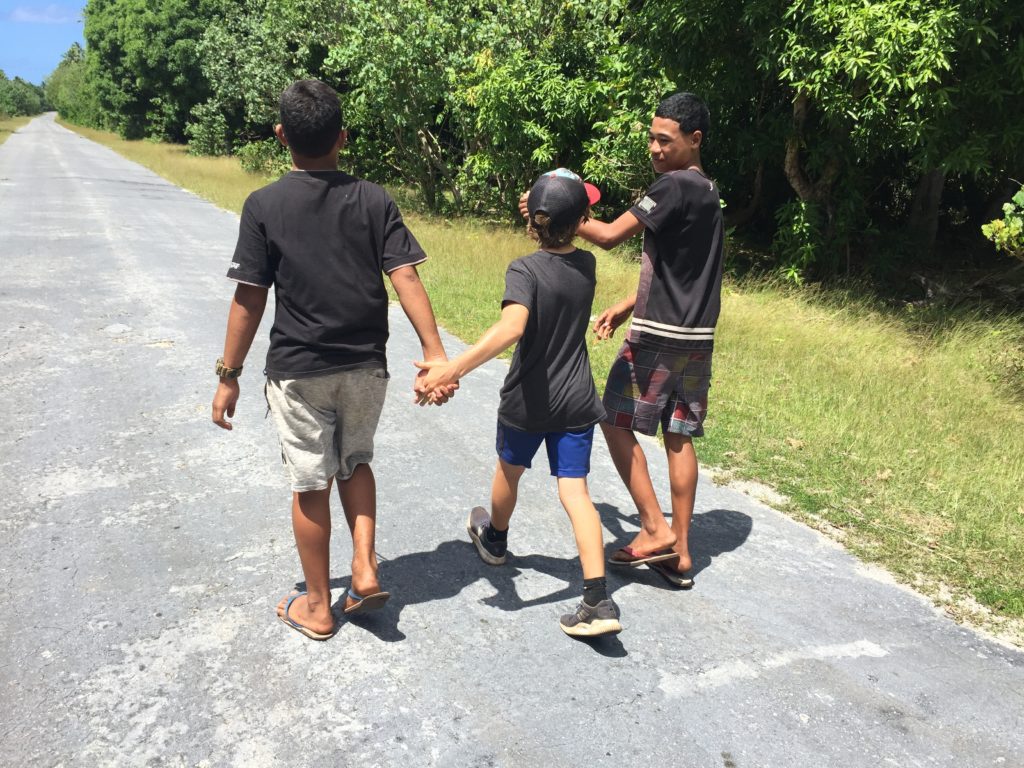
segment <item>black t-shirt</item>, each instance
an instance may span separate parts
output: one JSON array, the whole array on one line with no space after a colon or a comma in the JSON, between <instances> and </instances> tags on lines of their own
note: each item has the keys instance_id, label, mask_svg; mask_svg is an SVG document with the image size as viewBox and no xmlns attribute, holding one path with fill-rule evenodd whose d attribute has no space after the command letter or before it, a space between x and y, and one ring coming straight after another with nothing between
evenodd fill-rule
<instances>
[{"instance_id":1,"label":"black t-shirt","mask_svg":"<svg viewBox=\"0 0 1024 768\"><path fill-rule=\"evenodd\" d=\"M228 277L239 282L275 289L276 307L266 364L266 375L281 378L301 378L349 368L386 364L385 347L388 336L388 298L382 274L424 261L427 257L405 226L395 203L381 187L339 171L292 171L277 181L251 194L243 206L238 240Z\"/></svg>"},{"instance_id":2,"label":"black t-shirt","mask_svg":"<svg viewBox=\"0 0 1024 768\"><path fill-rule=\"evenodd\" d=\"M696 170L677 170L660 175L641 200L629 210L645 225L641 272L633 318L628 336L629 341L647 346L682 349L709 349L713 347L714 329L719 315L722 274L723 222L719 193L712 181Z\"/></svg>"},{"instance_id":3,"label":"black t-shirt","mask_svg":"<svg viewBox=\"0 0 1024 768\"><path fill-rule=\"evenodd\" d=\"M580 431L604 419L604 411L593 381L585 339L593 302L596 279L596 260L592 253L579 249L565 255L539 251L512 262L507 271L503 303L512 302L523 305L529 312L526 328L515 350L511 366L502 388L498 419L505 425L527 432Z\"/></svg>"}]
</instances>

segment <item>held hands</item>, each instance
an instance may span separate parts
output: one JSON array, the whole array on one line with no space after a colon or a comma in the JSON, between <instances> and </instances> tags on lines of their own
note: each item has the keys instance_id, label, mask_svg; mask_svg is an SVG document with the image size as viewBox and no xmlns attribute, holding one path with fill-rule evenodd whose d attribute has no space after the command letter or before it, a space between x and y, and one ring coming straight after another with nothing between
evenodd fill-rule
<instances>
[{"instance_id":1,"label":"held hands","mask_svg":"<svg viewBox=\"0 0 1024 768\"><path fill-rule=\"evenodd\" d=\"M419 371L414 382L415 402L422 406L431 404L442 405L448 401L459 387L458 379L453 366L450 361L440 359L413 362Z\"/></svg>"},{"instance_id":2,"label":"held hands","mask_svg":"<svg viewBox=\"0 0 1024 768\"><path fill-rule=\"evenodd\" d=\"M593 329L599 341L606 340L612 337L616 329L625 322L633 311L633 304L629 302L621 302L605 310L597 317L593 325Z\"/></svg>"},{"instance_id":3,"label":"held hands","mask_svg":"<svg viewBox=\"0 0 1024 768\"><path fill-rule=\"evenodd\" d=\"M237 379L220 379L212 404L212 421L224 430L232 430L234 425L225 418L234 416L235 408L239 395L239 384Z\"/></svg>"}]
</instances>

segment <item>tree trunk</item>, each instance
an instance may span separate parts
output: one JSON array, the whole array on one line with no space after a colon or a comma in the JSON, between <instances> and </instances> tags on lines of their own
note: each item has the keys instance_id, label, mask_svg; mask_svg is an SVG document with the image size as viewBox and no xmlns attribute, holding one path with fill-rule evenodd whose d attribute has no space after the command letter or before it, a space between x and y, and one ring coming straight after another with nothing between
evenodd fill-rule
<instances>
[{"instance_id":1,"label":"tree trunk","mask_svg":"<svg viewBox=\"0 0 1024 768\"><path fill-rule=\"evenodd\" d=\"M916 187L910 211L909 228L921 255L930 255L934 248L938 226L939 207L944 187L945 173L944 169L931 169L922 174Z\"/></svg>"}]
</instances>

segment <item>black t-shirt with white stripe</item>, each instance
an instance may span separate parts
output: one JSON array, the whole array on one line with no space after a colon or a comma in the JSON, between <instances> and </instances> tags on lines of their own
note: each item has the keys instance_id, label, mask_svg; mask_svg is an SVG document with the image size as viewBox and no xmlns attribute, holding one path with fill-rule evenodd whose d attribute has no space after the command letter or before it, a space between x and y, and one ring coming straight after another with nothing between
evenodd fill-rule
<instances>
[{"instance_id":1,"label":"black t-shirt with white stripe","mask_svg":"<svg viewBox=\"0 0 1024 768\"><path fill-rule=\"evenodd\" d=\"M714 183L697 170L678 170L661 174L631 211L645 226L641 272L633 318L628 336L629 341L646 346L671 349L713 349L714 330L720 311L724 228L719 193Z\"/></svg>"},{"instance_id":2,"label":"black t-shirt with white stripe","mask_svg":"<svg viewBox=\"0 0 1024 768\"><path fill-rule=\"evenodd\" d=\"M393 200L380 186L338 171L291 171L279 180L251 194L244 204L236 250L227 276L235 281L275 289L276 306L265 373L275 378L301 378L346 369L386 364L385 347L388 336L388 298L383 275L398 268L423 262L427 257L405 225Z\"/></svg>"}]
</instances>

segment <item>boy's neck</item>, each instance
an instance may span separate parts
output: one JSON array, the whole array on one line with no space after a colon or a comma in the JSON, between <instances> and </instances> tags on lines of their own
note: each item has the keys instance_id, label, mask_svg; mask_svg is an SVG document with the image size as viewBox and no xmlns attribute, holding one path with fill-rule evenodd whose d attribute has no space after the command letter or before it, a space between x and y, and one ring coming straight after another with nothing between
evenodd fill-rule
<instances>
[{"instance_id":1,"label":"boy's neck","mask_svg":"<svg viewBox=\"0 0 1024 768\"><path fill-rule=\"evenodd\" d=\"M313 158L298 156L292 152L292 170L299 171L338 171L338 157L337 153L332 153L321 157Z\"/></svg>"},{"instance_id":2,"label":"boy's neck","mask_svg":"<svg viewBox=\"0 0 1024 768\"><path fill-rule=\"evenodd\" d=\"M680 167L671 169L672 170L693 170L698 172L702 175L705 175L702 167L699 149L690 157L684 160L680 165Z\"/></svg>"},{"instance_id":3,"label":"boy's neck","mask_svg":"<svg viewBox=\"0 0 1024 768\"><path fill-rule=\"evenodd\" d=\"M562 255L571 253L577 250L576 246L571 243L567 245L556 247L543 247L540 249L551 254Z\"/></svg>"}]
</instances>

